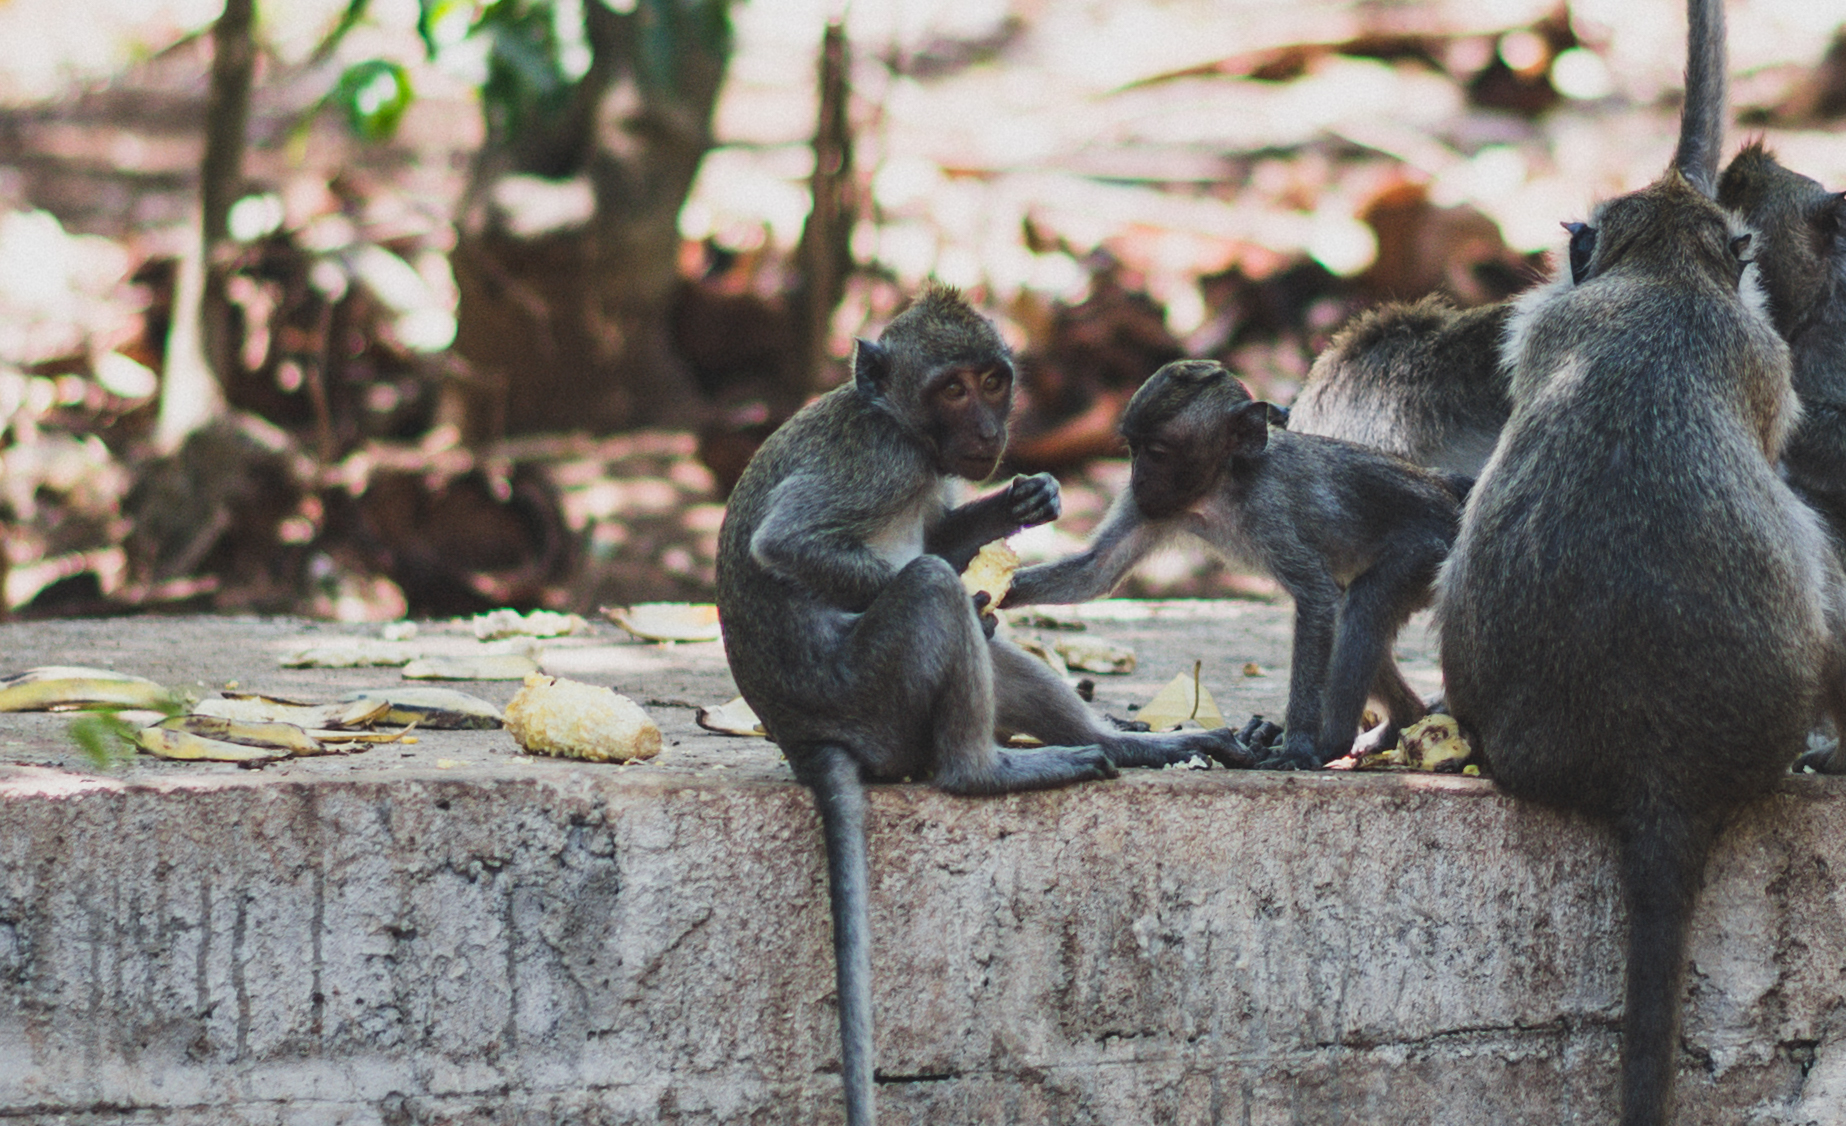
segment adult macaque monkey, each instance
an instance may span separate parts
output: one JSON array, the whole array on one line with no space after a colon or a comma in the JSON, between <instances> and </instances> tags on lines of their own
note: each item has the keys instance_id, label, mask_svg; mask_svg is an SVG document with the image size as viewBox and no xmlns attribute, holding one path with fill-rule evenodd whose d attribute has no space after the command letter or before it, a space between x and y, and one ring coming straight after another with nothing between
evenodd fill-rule
<instances>
[{"instance_id":1,"label":"adult macaque monkey","mask_svg":"<svg viewBox=\"0 0 1846 1126\"><path fill-rule=\"evenodd\" d=\"M920 778L954 794L1001 794L1113 777L1119 765L1161 765L1203 755L1246 766L1250 756L1232 732L1160 737L1109 730L1045 664L998 638L963 588L957 572L989 541L1058 516L1059 494L1050 476L1017 478L1004 490L951 510L944 497L951 478L987 479L1003 454L1013 386L1011 357L991 325L950 288L930 287L873 342L857 343L853 381L804 408L764 443L734 489L720 534L717 597L730 667L740 691L818 800L828 856L841 1027L843 1081L849 1126L873 1122L869 936L864 782ZM1033 734L1051 746L1033 752L1007 751L995 745L996 729Z\"/></svg>"},{"instance_id":2,"label":"adult macaque monkey","mask_svg":"<svg viewBox=\"0 0 1846 1126\"><path fill-rule=\"evenodd\" d=\"M1756 233L1754 258L1772 322L1790 346L1794 388L1803 409L1781 454L1787 478L1796 491L1828 519L1837 545L1846 545L1846 196L1826 189L1812 179L1784 168L1760 142L1749 145L1733 159L1718 181L1718 202L1738 212Z\"/></svg>"},{"instance_id":3,"label":"adult macaque monkey","mask_svg":"<svg viewBox=\"0 0 1846 1126\"><path fill-rule=\"evenodd\" d=\"M1391 452L1417 464L1472 477L1480 472L1511 409L1506 377L1500 363L1500 345L1512 307L1507 303L1458 310L1442 298L1430 297L1411 304L1388 304L1361 314L1340 331L1314 363L1290 411L1289 428L1294 433L1335 437Z\"/></svg>"},{"instance_id":4,"label":"adult macaque monkey","mask_svg":"<svg viewBox=\"0 0 1846 1126\"><path fill-rule=\"evenodd\" d=\"M1019 572L1005 604L1068 603L1099 597L1115 589L1141 559L1177 535L1191 534L1230 557L1261 568L1276 578L1295 600L1295 630L1285 737L1280 753L1264 766L1313 769L1350 752L1367 697L1383 701L1391 724L1382 739L1422 716L1425 706L1404 680L1391 653L1391 642L1410 614L1428 603L1435 573L1454 536L1466 481L1425 470L1383 452L1328 438L1299 435L1269 426L1275 407L1252 398L1242 384L1216 362L1188 359L1163 366L1133 395L1120 424L1133 458L1130 484L1082 554Z\"/></svg>"},{"instance_id":5,"label":"adult macaque monkey","mask_svg":"<svg viewBox=\"0 0 1846 1126\"><path fill-rule=\"evenodd\" d=\"M1782 483L1774 465L1795 412L1787 347L1764 312L1749 259L1753 240L1713 198L1724 105L1724 37L1721 0L1691 0L1686 104L1674 164L1653 186L1599 205L1589 223L1572 225L1570 272L1518 301L1506 344L1514 411L1467 505L1456 546L1439 579L1438 618L1448 704L1503 788L1517 796L1599 817L1615 829L1630 924L1620 1093L1623 1126L1658 1126L1668 1120L1677 1061L1685 937L1711 845L1730 815L1786 774L1821 706L1839 710L1842 684L1831 554L1817 516Z\"/></svg>"}]
</instances>

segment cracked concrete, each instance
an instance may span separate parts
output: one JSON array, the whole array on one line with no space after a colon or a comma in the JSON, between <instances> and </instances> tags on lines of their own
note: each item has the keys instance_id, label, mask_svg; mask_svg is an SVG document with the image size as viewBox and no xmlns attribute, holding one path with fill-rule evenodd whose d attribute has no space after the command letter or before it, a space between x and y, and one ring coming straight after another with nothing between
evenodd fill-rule
<instances>
[{"instance_id":1,"label":"cracked concrete","mask_svg":"<svg viewBox=\"0 0 1846 1126\"><path fill-rule=\"evenodd\" d=\"M645 647L604 634L548 650L547 663L650 700L671 745L658 763L622 768L523 758L502 732L429 733L420 744L254 770L145 760L103 775L72 757L56 716L0 716L0 1120L93 1124L767 1124L840 1121L823 861L811 804L766 743L703 734L685 707L730 695L717 646ZM1611 1120L1622 925L1608 840L1587 823L1512 803L1479 779L1427 776L1267 776L1211 771L1147 773L1055 793L969 801L906 785L875 788L871 816L880 1121L900 1123L1584 1124ZM1794 777L1734 827L1714 860L1694 934L1680 1096L1685 1126L1846 1124L1846 904L1834 876L1846 862L1846 781ZM179 681L322 693L389 680L389 670L277 670L273 653L310 628L296 622L216 619L0 626L7 666L82 660ZM1253 604L1208 604L1144 615L1100 606L1091 628L1141 649L1141 672L1100 682L1099 698L1119 714L1200 655L1226 712L1277 709L1285 686L1287 613ZM1426 636L1403 644L1414 676L1431 676ZM1249 659L1277 672L1247 681L1235 672ZM512 685L475 686L502 702Z\"/></svg>"}]
</instances>

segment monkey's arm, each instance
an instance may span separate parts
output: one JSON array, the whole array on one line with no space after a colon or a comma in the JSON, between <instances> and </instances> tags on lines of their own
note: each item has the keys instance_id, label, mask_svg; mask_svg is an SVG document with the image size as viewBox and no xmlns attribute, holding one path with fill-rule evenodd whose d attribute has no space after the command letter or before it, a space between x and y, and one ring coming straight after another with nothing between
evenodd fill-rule
<instances>
[{"instance_id":1,"label":"monkey's arm","mask_svg":"<svg viewBox=\"0 0 1846 1126\"><path fill-rule=\"evenodd\" d=\"M796 474L780 483L750 541L750 557L761 567L780 578L814 594L824 602L850 612L863 612L896 574L892 564L867 543L876 533L876 514L844 510L837 500L838 492L816 475Z\"/></svg>"},{"instance_id":2,"label":"monkey's arm","mask_svg":"<svg viewBox=\"0 0 1846 1126\"><path fill-rule=\"evenodd\" d=\"M1061 501L1058 483L1050 474L1015 477L1007 488L951 510L926 533L925 552L943 557L958 571L964 570L983 545L1025 528L1054 521L1061 513Z\"/></svg>"},{"instance_id":3,"label":"monkey's arm","mask_svg":"<svg viewBox=\"0 0 1846 1126\"><path fill-rule=\"evenodd\" d=\"M1131 493L1122 495L1083 553L1052 563L1026 568L1017 573L1003 605L1066 604L1091 600L1107 595L1121 583L1137 563L1177 531L1176 521L1149 521L1134 504Z\"/></svg>"}]
</instances>

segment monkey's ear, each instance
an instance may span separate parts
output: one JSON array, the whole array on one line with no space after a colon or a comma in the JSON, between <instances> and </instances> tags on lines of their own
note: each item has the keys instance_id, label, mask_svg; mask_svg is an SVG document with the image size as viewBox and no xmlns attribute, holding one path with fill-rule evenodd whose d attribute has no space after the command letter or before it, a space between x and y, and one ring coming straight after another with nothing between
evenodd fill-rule
<instances>
[{"instance_id":1,"label":"monkey's ear","mask_svg":"<svg viewBox=\"0 0 1846 1126\"><path fill-rule=\"evenodd\" d=\"M859 338L855 342L853 361L855 388L860 395L869 398L876 397L882 393L889 368L889 358L887 352L875 342Z\"/></svg>"},{"instance_id":2,"label":"monkey's ear","mask_svg":"<svg viewBox=\"0 0 1846 1126\"><path fill-rule=\"evenodd\" d=\"M1261 400L1241 404L1228 413L1225 424L1225 433L1230 457L1251 456L1262 452L1267 446L1271 411L1277 408Z\"/></svg>"},{"instance_id":3,"label":"monkey's ear","mask_svg":"<svg viewBox=\"0 0 1846 1126\"><path fill-rule=\"evenodd\" d=\"M1830 244L1846 235L1846 193L1827 196L1814 223L1814 229L1822 245L1822 255L1830 255Z\"/></svg>"}]
</instances>

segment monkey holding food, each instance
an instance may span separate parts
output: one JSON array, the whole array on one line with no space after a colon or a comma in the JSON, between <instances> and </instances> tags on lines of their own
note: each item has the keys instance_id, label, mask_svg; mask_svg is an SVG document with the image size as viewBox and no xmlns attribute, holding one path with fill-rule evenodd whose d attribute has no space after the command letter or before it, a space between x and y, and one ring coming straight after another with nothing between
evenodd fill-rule
<instances>
[{"instance_id":1,"label":"monkey holding food","mask_svg":"<svg viewBox=\"0 0 1846 1126\"><path fill-rule=\"evenodd\" d=\"M839 992L844 1092L850 1126L873 1122L869 939L864 782L926 779L952 794L1015 793L1116 776L1119 766L1160 766L1206 756L1228 765L1250 765L1251 755L1229 730L1160 735L1116 731L1101 721L1051 668L993 633L994 618L963 590L958 574L984 544L1060 514L1058 487L1048 475L1016 478L1001 491L951 509L945 492L953 479L985 480L998 468L1015 381L1011 356L992 326L951 289L931 285L873 341L856 343L853 381L807 406L767 439L733 491L720 533L717 599L729 664L740 692L818 801L827 848ZM1031 734L1050 746L1034 752L996 746L996 730Z\"/></svg>"},{"instance_id":2,"label":"monkey holding food","mask_svg":"<svg viewBox=\"0 0 1846 1126\"><path fill-rule=\"evenodd\" d=\"M1138 562L1176 536L1195 536L1226 556L1260 568L1274 577L1295 600L1295 626L1284 742L1265 766L1312 770L1351 752L1366 699L1378 697L1388 712L1385 740L1424 714L1424 704L1402 678L1390 645L1410 614L1430 602L1432 581L1455 535L1467 479L1420 468L1391 454L1331 438L1301 435L1270 425L1280 414L1272 405L1255 399L1221 364L1185 359L1160 368L1132 397L1119 426L1132 455L1131 482L1080 555L1018 572L1005 604L1070 603L1101 597L1116 588Z\"/></svg>"}]
</instances>

